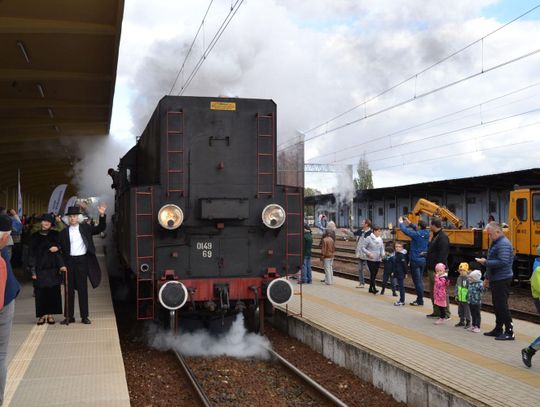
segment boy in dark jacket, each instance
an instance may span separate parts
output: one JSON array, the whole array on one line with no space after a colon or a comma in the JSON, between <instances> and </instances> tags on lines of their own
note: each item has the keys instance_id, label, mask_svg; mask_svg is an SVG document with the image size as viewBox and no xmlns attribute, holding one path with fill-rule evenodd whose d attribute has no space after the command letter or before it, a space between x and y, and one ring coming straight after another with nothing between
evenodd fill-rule
<instances>
[{"instance_id":1,"label":"boy in dark jacket","mask_svg":"<svg viewBox=\"0 0 540 407\"><path fill-rule=\"evenodd\" d=\"M389 280L391 285L392 291L393 296L397 296L396 291L396 286L394 283L395 261L395 256L394 247L390 246L386 246L385 255L383 259L383 267L384 271L383 274L381 295L384 295L385 290Z\"/></svg>"},{"instance_id":2,"label":"boy in dark jacket","mask_svg":"<svg viewBox=\"0 0 540 407\"><path fill-rule=\"evenodd\" d=\"M404 279L407 272L407 251L405 250L402 242L395 242L395 256L394 275L397 281L397 286L399 287L400 295L399 301L394 303L395 306L405 306L405 300Z\"/></svg>"}]
</instances>

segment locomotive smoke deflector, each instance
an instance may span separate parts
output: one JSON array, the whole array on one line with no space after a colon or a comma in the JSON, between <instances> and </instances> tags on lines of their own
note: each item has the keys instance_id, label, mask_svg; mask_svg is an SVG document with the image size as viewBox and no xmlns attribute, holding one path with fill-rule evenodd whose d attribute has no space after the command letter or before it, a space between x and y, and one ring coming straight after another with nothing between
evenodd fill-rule
<instances>
[{"instance_id":1,"label":"locomotive smoke deflector","mask_svg":"<svg viewBox=\"0 0 540 407\"><path fill-rule=\"evenodd\" d=\"M265 225L269 228L274 229L281 227L284 223L286 219L286 214L284 209L280 205L276 204L269 204L263 209L262 214L262 220Z\"/></svg>"},{"instance_id":2,"label":"locomotive smoke deflector","mask_svg":"<svg viewBox=\"0 0 540 407\"><path fill-rule=\"evenodd\" d=\"M177 206L173 204L166 204L159 210L158 215L158 221L161 226L166 229L171 230L178 229L176 228L180 227L184 219L183 211Z\"/></svg>"},{"instance_id":3,"label":"locomotive smoke deflector","mask_svg":"<svg viewBox=\"0 0 540 407\"><path fill-rule=\"evenodd\" d=\"M283 278L278 278L271 281L267 288L267 297L271 303L275 306L280 306L288 304L292 300L294 293L294 289L291 283L287 279Z\"/></svg>"},{"instance_id":4,"label":"locomotive smoke deflector","mask_svg":"<svg viewBox=\"0 0 540 407\"><path fill-rule=\"evenodd\" d=\"M174 280L170 280L163 284L160 289L158 295L159 301L163 307L169 310L174 311L179 309L184 306L188 298L188 292L186 286L180 282Z\"/></svg>"}]
</instances>

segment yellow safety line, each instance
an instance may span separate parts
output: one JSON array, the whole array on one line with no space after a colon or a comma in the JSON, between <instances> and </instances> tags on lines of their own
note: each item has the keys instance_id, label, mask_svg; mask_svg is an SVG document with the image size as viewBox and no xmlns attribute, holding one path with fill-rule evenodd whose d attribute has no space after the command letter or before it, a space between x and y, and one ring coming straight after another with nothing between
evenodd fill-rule
<instances>
[{"instance_id":1,"label":"yellow safety line","mask_svg":"<svg viewBox=\"0 0 540 407\"><path fill-rule=\"evenodd\" d=\"M438 350L493 371L504 376L508 376L519 381L530 385L537 388L540 386L540 376L534 372L530 372L524 369L519 369L511 365L489 357L475 353L470 350L455 344L431 337L391 322L386 321L381 319L344 306L339 305L327 300L326 300L304 292L303 297L307 300L350 316L364 321L397 335L411 339L422 344ZM361 345L369 347L369 345L363 344Z\"/></svg>"},{"instance_id":2,"label":"yellow safety line","mask_svg":"<svg viewBox=\"0 0 540 407\"><path fill-rule=\"evenodd\" d=\"M340 283L334 283L333 286L339 289L347 291L353 293L358 293L364 296L373 298L379 301L383 301L387 303L391 303L395 302L394 297L387 297L379 295L374 295L362 289L347 286ZM416 307L410 306L406 306L407 310L411 310L418 313L425 313L426 309L430 310L428 305L428 308L420 306ZM536 337L532 337L522 333L519 333L519 338L529 343L536 339ZM488 328L489 326L494 328L494 324L487 324ZM325 275L323 273L315 272L320 274ZM458 318L453 317L454 321ZM425 298L429 301L432 301L428 298ZM485 328L486 324L483 324ZM335 278L336 281L340 281L338 280Z\"/></svg>"},{"instance_id":3,"label":"yellow safety line","mask_svg":"<svg viewBox=\"0 0 540 407\"><path fill-rule=\"evenodd\" d=\"M25 374L48 328L47 323L43 326L34 326L9 364L7 374L7 381L5 391L4 402L6 406L9 406L11 401Z\"/></svg>"}]
</instances>

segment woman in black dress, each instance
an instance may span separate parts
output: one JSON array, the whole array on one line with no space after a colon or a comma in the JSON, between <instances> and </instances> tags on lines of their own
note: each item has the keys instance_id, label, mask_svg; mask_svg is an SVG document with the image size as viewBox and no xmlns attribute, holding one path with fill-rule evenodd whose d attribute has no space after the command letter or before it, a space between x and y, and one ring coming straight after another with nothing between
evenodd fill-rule
<instances>
[{"instance_id":1,"label":"woman in black dress","mask_svg":"<svg viewBox=\"0 0 540 407\"><path fill-rule=\"evenodd\" d=\"M41 325L45 323L54 324L55 322L53 315L62 313L61 285L63 280L61 272L66 271L62 257L59 251L59 245L58 241L59 235L57 231L50 229L54 226L55 220L54 216L45 213L41 218L41 230L35 232L32 236L30 247L30 263L32 274L32 279L34 279L36 315L38 319L37 324Z\"/></svg>"}]
</instances>

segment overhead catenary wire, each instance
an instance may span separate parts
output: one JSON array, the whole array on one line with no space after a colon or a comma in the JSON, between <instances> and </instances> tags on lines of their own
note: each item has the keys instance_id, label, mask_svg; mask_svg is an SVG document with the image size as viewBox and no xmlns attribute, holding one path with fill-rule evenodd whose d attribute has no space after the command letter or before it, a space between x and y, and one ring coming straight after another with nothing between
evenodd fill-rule
<instances>
[{"instance_id":1,"label":"overhead catenary wire","mask_svg":"<svg viewBox=\"0 0 540 407\"><path fill-rule=\"evenodd\" d=\"M413 140L405 141L394 145L390 147L384 147L377 149L365 152L365 154L371 154L382 151L387 151L387 150L428 140L456 133L463 131L472 129L497 123L502 121L511 119L533 113L540 112L540 107L533 109L499 118L488 121L484 121L471 125L466 126L456 129L445 131L440 133L434 134L417 139ZM341 157L339 159L335 159L330 163L333 163L353 158L357 156L357 153L351 156Z\"/></svg>"},{"instance_id":2,"label":"overhead catenary wire","mask_svg":"<svg viewBox=\"0 0 540 407\"><path fill-rule=\"evenodd\" d=\"M221 37L223 33L230 23L236 14L242 4L243 4L244 0L237 0L230 8L229 12L216 32L214 36L206 48L193 69L187 79L181 87L180 91L177 95L183 95L185 91L188 87L204 62L215 46Z\"/></svg>"},{"instance_id":3,"label":"overhead catenary wire","mask_svg":"<svg viewBox=\"0 0 540 407\"><path fill-rule=\"evenodd\" d=\"M533 12L540 7L540 4L537 5L528 10L499 27L480 38L468 44L418 72L399 82L386 89L372 97L357 105L303 132L305 134L307 134L340 118L349 113L386 94L400 86L414 79L416 81L418 76L441 64L446 61L473 46L481 42L483 47L483 40L503 29L518 20ZM484 70L482 60L482 71ZM482 53L482 59L483 57L483 51Z\"/></svg>"},{"instance_id":4,"label":"overhead catenary wire","mask_svg":"<svg viewBox=\"0 0 540 407\"><path fill-rule=\"evenodd\" d=\"M428 158L426 159L416 160L413 162L406 163L393 165L377 168L372 169L372 171L379 171L393 168L402 167L419 164L432 161L447 159L447 158L460 157L466 155L493 150L501 148L510 148L515 146L519 146L525 144L530 144L539 141L535 140L526 140L526 141L515 143L509 143L488 148L478 149L468 152L462 152L441 156Z\"/></svg>"},{"instance_id":5,"label":"overhead catenary wire","mask_svg":"<svg viewBox=\"0 0 540 407\"><path fill-rule=\"evenodd\" d=\"M514 131L536 126L540 124L540 120L535 122L517 126L512 128L473 137L475 141L498 135L510 133ZM470 141L470 138L465 140L460 140L434 146L416 150L414 152L415 155L429 151L446 147L462 144ZM383 161L403 157L403 154L396 154L392 156L379 157L375 159L378 161Z\"/></svg>"},{"instance_id":6,"label":"overhead catenary wire","mask_svg":"<svg viewBox=\"0 0 540 407\"><path fill-rule=\"evenodd\" d=\"M190 54L198 37L200 32L204 25L207 16L212 5L214 0L210 0L209 4L197 31L193 39L189 49L185 56L182 64L170 89L168 94L171 95L178 80L182 72L184 71L185 65Z\"/></svg>"},{"instance_id":7,"label":"overhead catenary wire","mask_svg":"<svg viewBox=\"0 0 540 407\"><path fill-rule=\"evenodd\" d=\"M398 130L355 144L327 153L318 155L309 159L308 161L319 159L332 155L338 154L344 151L349 151L352 149L356 149L362 146L399 135L405 134L411 131L425 126L426 125L438 122L440 120L445 119L476 108L481 108L483 113L488 111L483 109L483 106L504 98L517 94L535 87L539 86L540 82L536 82L526 86L489 99L477 104L466 107L450 113L445 114L429 120ZM451 121L448 121L437 125L447 124ZM511 102L503 106L515 103L516 102ZM452 121L459 120L462 118L458 118ZM521 98L518 102L522 101ZM499 106L494 108L499 108Z\"/></svg>"},{"instance_id":8,"label":"overhead catenary wire","mask_svg":"<svg viewBox=\"0 0 540 407\"><path fill-rule=\"evenodd\" d=\"M420 94L382 109L370 114L366 114L362 117L330 129L311 137L304 139L304 142L310 141L357 123L407 104L422 98L433 94L474 78L524 59L534 55L540 52L540 48L509 60L508 60L484 70L467 76ZM285 144L277 148L283 149L289 143L284 143Z\"/></svg>"}]
</instances>

